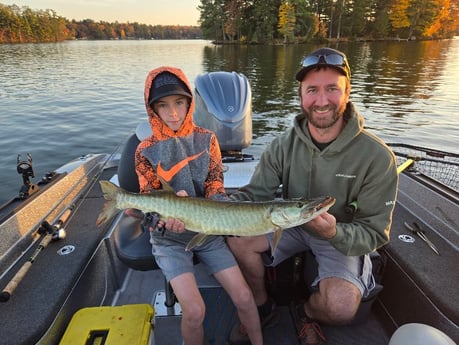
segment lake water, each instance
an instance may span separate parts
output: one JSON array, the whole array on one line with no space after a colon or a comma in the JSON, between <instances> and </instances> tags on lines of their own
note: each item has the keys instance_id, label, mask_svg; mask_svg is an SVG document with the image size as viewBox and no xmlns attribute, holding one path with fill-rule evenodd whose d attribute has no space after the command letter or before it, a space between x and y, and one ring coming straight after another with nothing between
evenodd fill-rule
<instances>
[{"instance_id":1,"label":"lake water","mask_svg":"<svg viewBox=\"0 0 459 345\"><path fill-rule=\"evenodd\" d=\"M173 65L182 68L192 83L196 76L204 72L224 70L244 73L251 83L253 100L253 145L248 152L260 154L266 144L291 124L299 109L297 92L298 84L294 78L301 57L318 46L310 45L270 46L215 46L207 41L78 41L50 44L0 45L0 203L16 195L23 181L16 171L17 154L24 158L27 152L32 153L36 180L71 159L90 152L112 152L117 145L121 144L139 121L147 117L143 103L143 86L147 71L161 65ZM459 38L450 40L419 42L365 42L341 44L337 47L348 55L352 71L352 88L351 97L366 120L366 126L388 142L404 142L458 153L459 130Z\"/></svg>"}]
</instances>

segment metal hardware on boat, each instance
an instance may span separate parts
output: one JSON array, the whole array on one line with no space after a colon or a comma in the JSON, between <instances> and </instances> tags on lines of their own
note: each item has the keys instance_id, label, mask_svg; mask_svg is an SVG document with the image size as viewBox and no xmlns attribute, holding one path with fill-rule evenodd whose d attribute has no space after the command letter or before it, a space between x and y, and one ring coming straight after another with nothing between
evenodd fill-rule
<instances>
[{"instance_id":1,"label":"metal hardware on boat","mask_svg":"<svg viewBox=\"0 0 459 345\"><path fill-rule=\"evenodd\" d=\"M75 250L75 246L71 245L65 245L65 246L61 248L56 252L60 255L63 256L63 255L67 255L71 253Z\"/></svg>"},{"instance_id":2,"label":"metal hardware on boat","mask_svg":"<svg viewBox=\"0 0 459 345\"><path fill-rule=\"evenodd\" d=\"M414 237L410 236L411 235L402 234L398 236L398 239L402 241L402 242L409 243L414 243L415 241Z\"/></svg>"},{"instance_id":3,"label":"metal hardware on boat","mask_svg":"<svg viewBox=\"0 0 459 345\"><path fill-rule=\"evenodd\" d=\"M17 172L22 175L23 181L23 185L19 192L19 198L24 199L31 195L39 190L39 188L37 184L31 182L30 178L35 177L32 162L32 157L31 153L27 153L27 159L22 161L20 153L17 157Z\"/></svg>"},{"instance_id":4,"label":"metal hardware on boat","mask_svg":"<svg viewBox=\"0 0 459 345\"><path fill-rule=\"evenodd\" d=\"M404 222L404 226L410 231L421 238L437 255L441 255L440 254L438 250L434 244L430 241L426 235L424 230L421 229L419 225L415 222L413 222L413 226L409 225L408 223Z\"/></svg>"},{"instance_id":5,"label":"metal hardware on boat","mask_svg":"<svg viewBox=\"0 0 459 345\"><path fill-rule=\"evenodd\" d=\"M44 175L46 176L43 176L41 182L43 183L47 183L51 181L57 174L56 172L49 172Z\"/></svg>"}]
</instances>

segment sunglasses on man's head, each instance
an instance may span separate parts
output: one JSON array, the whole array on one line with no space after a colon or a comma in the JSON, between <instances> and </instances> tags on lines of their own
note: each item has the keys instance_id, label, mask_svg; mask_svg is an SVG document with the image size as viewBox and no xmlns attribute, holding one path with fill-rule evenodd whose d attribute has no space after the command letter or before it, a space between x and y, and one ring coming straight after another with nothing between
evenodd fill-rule
<instances>
[{"instance_id":1,"label":"sunglasses on man's head","mask_svg":"<svg viewBox=\"0 0 459 345\"><path fill-rule=\"evenodd\" d=\"M334 53L330 53L332 54L318 55L312 55L305 57L302 63L302 67L308 67L314 65L321 64L325 64L337 66L346 66L347 62L344 56Z\"/></svg>"}]
</instances>

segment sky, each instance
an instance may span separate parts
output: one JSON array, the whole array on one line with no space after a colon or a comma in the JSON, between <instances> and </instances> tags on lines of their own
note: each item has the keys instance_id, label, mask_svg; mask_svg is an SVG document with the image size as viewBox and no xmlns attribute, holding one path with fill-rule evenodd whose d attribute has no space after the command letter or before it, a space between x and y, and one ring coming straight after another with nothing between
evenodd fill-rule
<instances>
[{"instance_id":1,"label":"sky","mask_svg":"<svg viewBox=\"0 0 459 345\"><path fill-rule=\"evenodd\" d=\"M91 19L95 21L120 22L137 22L141 24L162 25L198 25L199 13L197 8L200 4L200 0L15 0L11 1L7 0L0 0L0 4L9 5L15 4L21 7L26 6L33 10L42 10L51 9L55 11L57 15L64 17L70 20L74 19L76 20Z\"/></svg>"}]
</instances>

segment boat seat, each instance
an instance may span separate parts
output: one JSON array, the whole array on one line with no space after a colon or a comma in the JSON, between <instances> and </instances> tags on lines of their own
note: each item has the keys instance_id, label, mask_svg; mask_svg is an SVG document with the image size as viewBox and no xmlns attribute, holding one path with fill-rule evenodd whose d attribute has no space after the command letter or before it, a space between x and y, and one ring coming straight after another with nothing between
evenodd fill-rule
<instances>
[{"instance_id":1,"label":"boat seat","mask_svg":"<svg viewBox=\"0 0 459 345\"><path fill-rule=\"evenodd\" d=\"M129 267L135 270L142 271L154 270L159 268L152 254L152 250L150 242L150 232L142 224L141 219L125 215L123 215L114 232L114 237L116 252L119 259Z\"/></svg>"},{"instance_id":2,"label":"boat seat","mask_svg":"<svg viewBox=\"0 0 459 345\"><path fill-rule=\"evenodd\" d=\"M137 175L135 169L135 152L137 147L140 143L140 141L134 132L127 140L122 151L117 171L118 177L119 186L124 189L130 192L138 193L140 189Z\"/></svg>"},{"instance_id":3,"label":"boat seat","mask_svg":"<svg viewBox=\"0 0 459 345\"><path fill-rule=\"evenodd\" d=\"M157 269L158 267L152 254L151 245L149 241L150 235L148 229L145 230L140 219L123 215L114 233L116 251L119 259L129 267L133 269L143 271ZM122 151L118 167L118 181L120 187L130 192L139 193L139 184L137 175L135 171L135 152L141 141L148 135L149 125L146 120L138 125L135 132L127 140Z\"/></svg>"}]
</instances>

